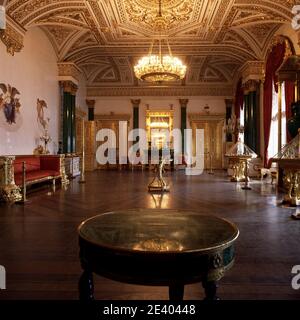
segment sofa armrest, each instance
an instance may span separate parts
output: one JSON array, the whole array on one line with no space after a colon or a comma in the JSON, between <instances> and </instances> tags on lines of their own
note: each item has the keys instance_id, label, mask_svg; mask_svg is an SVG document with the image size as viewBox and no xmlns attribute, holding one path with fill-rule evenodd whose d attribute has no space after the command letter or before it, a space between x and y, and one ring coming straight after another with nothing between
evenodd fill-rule
<instances>
[{"instance_id":1,"label":"sofa armrest","mask_svg":"<svg viewBox=\"0 0 300 320\"><path fill-rule=\"evenodd\" d=\"M40 156L41 168L43 170L50 170L59 172L61 179L62 184L66 185L70 183L66 175L65 166L65 156L64 154L60 154L58 155L42 155Z\"/></svg>"}]
</instances>

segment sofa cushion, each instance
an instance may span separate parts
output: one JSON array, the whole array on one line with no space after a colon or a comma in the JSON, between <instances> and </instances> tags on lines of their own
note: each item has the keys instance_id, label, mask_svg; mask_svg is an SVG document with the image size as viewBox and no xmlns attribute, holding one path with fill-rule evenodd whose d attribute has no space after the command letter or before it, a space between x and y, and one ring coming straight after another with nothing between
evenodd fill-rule
<instances>
[{"instance_id":1,"label":"sofa cushion","mask_svg":"<svg viewBox=\"0 0 300 320\"><path fill-rule=\"evenodd\" d=\"M21 156L16 158L14 162L14 173L17 174L21 173L22 175L23 166L23 162L26 162L26 172L28 173L34 171L39 171L40 169L40 159L39 157L31 156Z\"/></svg>"},{"instance_id":2,"label":"sofa cushion","mask_svg":"<svg viewBox=\"0 0 300 320\"><path fill-rule=\"evenodd\" d=\"M56 178L60 177L60 173L56 171L46 170L38 170L40 171L35 171L27 172L26 175L26 181L27 183L32 182L38 180L42 180L47 178L48 177L56 177ZM23 173L17 173L19 174L15 174L15 183L20 186L22 185L22 179L23 181L22 174Z\"/></svg>"}]
</instances>

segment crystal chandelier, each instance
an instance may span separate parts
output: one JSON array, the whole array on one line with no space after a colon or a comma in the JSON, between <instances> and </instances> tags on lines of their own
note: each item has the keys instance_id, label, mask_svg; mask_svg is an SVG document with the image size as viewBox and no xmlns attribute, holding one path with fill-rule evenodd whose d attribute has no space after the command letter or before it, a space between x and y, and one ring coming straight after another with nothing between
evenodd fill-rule
<instances>
[{"instance_id":1,"label":"crystal chandelier","mask_svg":"<svg viewBox=\"0 0 300 320\"><path fill-rule=\"evenodd\" d=\"M180 80L185 77L187 67L185 66L179 58L173 56L171 50L168 40L166 36L162 36L161 32L166 30L167 26L167 21L162 16L162 9L161 0L159 0L159 10L158 14L155 19L154 30L159 32L159 36L158 39L153 39L150 49L149 54L141 58L136 66L134 66L134 70L135 76L139 79L144 81L158 83L174 81ZM166 43L168 48L168 54L163 56L162 51L162 43L164 39ZM153 54L153 48L156 42L158 42L158 54Z\"/></svg>"}]
</instances>

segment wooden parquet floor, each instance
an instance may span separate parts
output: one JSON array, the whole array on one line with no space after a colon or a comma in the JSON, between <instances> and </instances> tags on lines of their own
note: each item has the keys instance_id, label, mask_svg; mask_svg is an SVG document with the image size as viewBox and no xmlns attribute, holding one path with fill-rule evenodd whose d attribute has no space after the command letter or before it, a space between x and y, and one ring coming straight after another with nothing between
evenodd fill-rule
<instances>
[{"instance_id":1,"label":"wooden parquet floor","mask_svg":"<svg viewBox=\"0 0 300 320\"><path fill-rule=\"evenodd\" d=\"M50 186L31 193L29 197L30 202L24 206L20 205L0 205L0 265L5 266L7 273L7 290L0 290L0 299L78 299L77 282L81 272L78 254L77 226L85 219L104 212L120 209L143 208L158 208L189 209L226 218L237 224L240 231L240 236L236 244L237 256L235 266L227 273L220 283L218 294L222 299L300 299L300 292L291 289L292 267L300 264L300 222L290 219L292 210L277 206L277 202L280 197L271 185L253 181L251 191L242 191L240 184L230 183L224 172L217 173L213 176L206 174L199 176L185 176L183 172L168 172L167 177L172 191L162 197L154 196L147 192L147 186L152 176L150 172L132 171L98 171L87 175L87 183L83 185L78 184L78 179L72 181L68 190L59 189L52 195ZM95 281L96 298L109 300L120 299L168 299L168 287L149 287L129 285L116 282L96 276ZM185 299L202 299L204 295L200 284L186 286Z\"/></svg>"}]
</instances>

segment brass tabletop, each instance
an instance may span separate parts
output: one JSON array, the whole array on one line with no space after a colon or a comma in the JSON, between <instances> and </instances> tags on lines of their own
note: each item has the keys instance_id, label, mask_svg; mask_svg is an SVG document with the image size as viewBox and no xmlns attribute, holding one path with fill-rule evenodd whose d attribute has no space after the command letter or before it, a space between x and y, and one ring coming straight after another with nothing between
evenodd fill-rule
<instances>
[{"instance_id":1,"label":"brass tabletop","mask_svg":"<svg viewBox=\"0 0 300 320\"><path fill-rule=\"evenodd\" d=\"M238 236L239 232L236 226L228 221L214 216L202 215L197 212L174 210L136 209L137 210L119 211L111 212L99 215L83 222L79 228L79 236L84 240L100 247L109 248L122 251L139 251L167 253L168 252L201 252L212 251L216 249L230 245Z\"/></svg>"}]
</instances>

